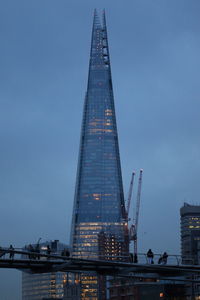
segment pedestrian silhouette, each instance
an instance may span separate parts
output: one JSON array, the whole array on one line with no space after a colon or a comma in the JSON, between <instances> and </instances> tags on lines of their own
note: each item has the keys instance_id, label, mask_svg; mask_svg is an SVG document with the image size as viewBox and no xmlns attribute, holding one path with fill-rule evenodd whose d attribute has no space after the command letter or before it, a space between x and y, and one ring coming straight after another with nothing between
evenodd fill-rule
<instances>
[{"instance_id":1,"label":"pedestrian silhouette","mask_svg":"<svg viewBox=\"0 0 200 300\"><path fill-rule=\"evenodd\" d=\"M161 264L163 259L163 257L161 255L158 260L158 264Z\"/></svg>"},{"instance_id":2,"label":"pedestrian silhouette","mask_svg":"<svg viewBox=\"0 0 200 300\"><path fill-rule=\"evenodd\" d=\"M168 254L165 252L164 251L162 258L162 260L163 264L167 264L167 262Z\"/></svg>"},{"instance_id":3,"label":"pedestrian silhouette","mask_svg":"<svg viewBox=\"0 0 200 300\"><path fill-rule=\"evenodd\" d=\"M138 263L138 256L135 252L134 257L134 263Z\"/></svg>"},{"instance_id":4,"label":"pedestrian silhouette","mask_svg":"<svg viewBox=\"0 0 200 300\"><path fill-rule=\"evenodd\" d=\"M38 254L40 254L40 248L39 243L37 243L35 248L35 252ZM40 255L36 255L36 257L39 261L40 258Z\"/></svg>"},{"instance_id":5,"label":"pedestrian silhouette","mask_svg":"<svg viewBox=\"0 0 200 300\"><path fill-rule=\"evenodd\" d=\"M62 254L60 255L67 257L71 256L70 255L70 253L68 249L63 249Z\"/></svg>"},{"instance_id":6,"label":"pedestrian silhouette","mask_svg":"<svg viewBox=\"0 0 200 300\"><path fill-rule=\"evenodd\" d=\"M154 264L153 257L154 259L154 254L150 248L147 253L147 260L149 264Z\"/></svg>"},{"instance_id":7,"label":"pedestrian silhouette","mask_svg":"<svg viewBox=\"0 0 200 300\"><path fill-rule=\"evenodd\" d=\"M51 253L51 249L49 245L47 245L47 247L46 251L47 255L50 255ZM49 258L48 256L47 258Z\"/></svg>"},{"instance_id":8,"label":"pedestrian silhouette","mask_svg":"<svg viewBox=\"0 0 200 300\"><path fill-rule=\"evenodd\" d=\"M9 258L12 259L14 258L14 249L12 245L10 245L9 250L10 251L9 254Z\"/></svg>"},{"instance_id":9,"label":"pedestrian silhouette","mask_svg":"<svg viewBox=\"0 0 200 300\"><path fill-rule=\"evenodd\" d=\"M158 261L158 264L167 264L167 261L168 255L165 251L162 256L161 255Z\"/></svg>"},{"instance_id":10,"label":"pedestrian silhouette","mask_svg":"<svg viewBox=\"0 0 200 300\"><path fill-rule=\"evenodd\" d=\"M133 263L134 259L134 257L132 253L129 254L130 260L130 262Z\"/></svg>"},{"instance_id":11,"label":"pedestrian silhouette","mask_svg":"<svg viewBox=\"0 0 200 300\"><path fill-rule=\"evenodd\" d=\"M2 250L2 247L0 247L0 258L4 256L6 252Z\"/></svg>"},{"instance_id":12,"label":"pedestrian silhouette","mask_svg":"<svg viewBox=\"0 0 200 300\"><path fill-rule=\"evenodd\" d=\"M31 253L29 252L33 252L33 248L31 244L29 244L27 248L27 249L29 253L28 256L30 260L32 257Z\"/></svg>"}]
</instances>

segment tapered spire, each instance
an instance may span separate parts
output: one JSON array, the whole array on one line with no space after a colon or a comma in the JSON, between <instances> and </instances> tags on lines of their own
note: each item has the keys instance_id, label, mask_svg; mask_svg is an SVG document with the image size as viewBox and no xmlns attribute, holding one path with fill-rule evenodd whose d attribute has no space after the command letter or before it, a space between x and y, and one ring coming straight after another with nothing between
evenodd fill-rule
<instances>
[{"instance_id":1,"label":"tapered spire","mask_svg":"<svg viewBox=\"0 0 200 300\"><path fill-rule=\"evenodd\" d=\"M108 46L107 35L106 22L105 15L105 11L103 11L102 16L102 23L101 25L100 20L96 9L95 8L94 14L93 25L92 38L91 45L90 62L90 66L95 66L98 68L108 68L109 65L110 67L109 56Z\"/></svg>"},{"instance_id":2,"label":"tapered spire","mask_svg":"<svg viewBox=\"0 0 200 300\"><path fill-rule=\"evenodd\" d=\"M98 14L96 9L95 8L94 13L93 28L96 27L101 27L101 26Z\"/></svg>"},{"instance_id":3,"label":"tapered spire","mask_svg":"<svg viewBox=\"0 0 200 300\"><path fill-rule=\"evenodd\" d=\"M88 82L83 112L83 119L81 133L79 158L74 203L71 240L73 256L85 258L98 258L105 259L109 256L116 260L126 260L128 256L128 236L125 210L123 189L117 131L111 73L107 34L105 11L103 11L101 22L95 9L94 14L91 45ZM97 280L87 279L87 283L81 286L82 299L104 299L106 294L106 289L101 287L101 281ZM113 248L113 243L115 246L115 251Z\"/></svg>"},{"instance_id":4,"label":"tapered spire","mask_svg":"<svg viewBox=\"0 0 200 300\"><path fill-rule=\"evenodd\" d=\"M105 9L104 9L102 13L102 23L103 29L106 29L106 22Z\"/></svg>"}]
</instances>

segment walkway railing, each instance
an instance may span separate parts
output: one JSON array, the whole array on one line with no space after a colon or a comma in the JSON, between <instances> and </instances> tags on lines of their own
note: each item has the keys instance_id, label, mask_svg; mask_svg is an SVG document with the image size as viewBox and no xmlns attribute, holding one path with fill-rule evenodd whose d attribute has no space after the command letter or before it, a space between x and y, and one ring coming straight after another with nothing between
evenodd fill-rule
<instances>
[{"instance_id":1,"label":"walkway railing","mask_svg":"<svg viewBox=\"0 0 200 300\"><path fill-rule=\"evenodd\" d=\"M65 260L71 258L87 259L113 261L124 261L129 263L133 261L131 256L127 257L117 256L104 256L106 255L96 257L85 253L83 253L77 257L75 256L71 257L69 251L53 251L52 249L48 250L47 248L42 246L41 248L34 248L30 251L24 248L17 248L3 247L5 248L0 247L0 260L7 259L34 259L43 260L52 259L50 260L58 259ZM167 261L163 261L159 258L164 254L156 253L153 258L153 264L182 265L197 265L197 256L192 256L182 257L181 255L173 254L168 254ZM137 264L150 264L146 253L138 253L137 258Z\"/></svg>"}]
</instances>

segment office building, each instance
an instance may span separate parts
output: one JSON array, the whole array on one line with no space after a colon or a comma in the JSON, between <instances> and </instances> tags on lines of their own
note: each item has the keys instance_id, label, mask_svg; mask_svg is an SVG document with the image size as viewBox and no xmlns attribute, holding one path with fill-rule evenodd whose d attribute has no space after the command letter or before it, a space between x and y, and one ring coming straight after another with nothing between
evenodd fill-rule
<instances>
[{"instance_id":1,"label":"office building","mask_svg":"<svg viewBox=\"0 0 200 300\"><path fill-rule=\"evenodd\" d=\"M33 300L56 299L63 299L64 293L64 286L67 280L67 274L63 272L48 273L38 274L31 274L22 272L22 300ZM51 250L51 254L61 254L63 249L70 249L67 245L61 243L57 240L46 242L39 244L40 253L47 253L48 244ZM35 248L37 244L32 244L33 248ZM39 258L45 260L48 258L43 257Z\"/></svg>"},{"instance_id":2,"label":"office building","mask_svg":"<svg viewBox=\"0 0 200 300\"><path fill-rule=\"evenodd\" d=\"M200 265L200 205L191 205L185 202L183 206L180 210L181 222L181 248L182 264L191 264ZM187 299L200 299L200 284L194 284L186 284L186 293L188 297ZM193 275L191 279L199 279L199 277Z\"/></svg>"},{"instance_id":3,"label":"office building","mask_svg":"<svg viewBox=\"0 0 200 300\"><path fill-rule=\"evenodd\" d=\"M181 252L183 263L188 264L200 264L200 206L196 205L191 205L187 203L184 203L184 206L180 209L181 221Z\"/></svg>"},{"instance_id":4,"label":"office building","mask_svg":"<svg viewBox=\"0 0 200 300\"><path fill-rule=\"evenodd\" d=\"M179 282L165 281L153 279L141 279L143 280L132 278L125 278L123 279L116 279L112 281L109 288L110 292L110 296L109 300L187 300L185 296L185 288L183 283Z\"/></svg>"},{"instance_id":5,"label":"office building","mask_svg":"<svg viewBox=\"0 0 200 300\"><path fill-rule=\"evenodd\" d=\"M111 69L105 15L103 11L103 19L101 23L95 10L93 25L87 90L84 104L79 157L75 193L71 237L71 243L74 257L107 259L123 260L127 260L129 250L127 222L126 218L119 151L113 92L111 73ZM103 299L106 297L105 292L105 280L90 273L90 275L81 277L81 299Z\"/></svg>"}]
</instances>

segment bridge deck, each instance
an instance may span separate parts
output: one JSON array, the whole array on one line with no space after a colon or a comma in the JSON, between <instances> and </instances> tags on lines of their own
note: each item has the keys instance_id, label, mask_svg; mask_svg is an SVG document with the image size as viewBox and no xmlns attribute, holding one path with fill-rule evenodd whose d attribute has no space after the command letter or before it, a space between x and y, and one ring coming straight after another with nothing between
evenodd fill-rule
<instances>
[{"instance_id":1,"label":"bridge deck","mask_svg":"<svg viewBox=\"0 0 200 300\"><path fill-rule=\"evenodd\" d=\"M143 263L132 263L111 261L107 260L89 259L85 259L68 257L55 254L50 255L45 253L29 252L22 250L11 250L7 248L0 248L0 268L16 269L30 273L45 273L61 271L66 272L83 272L94 271L104 275L127 276L139 276L142 274L151 277L153 276L159 278L168 277L187 276L193 274L200 275L200 265L180 265L178 259L176 264L171 264L169 263L164 265L156 264L147 264L145 259Z\"/></svg>"}]
</instances>

